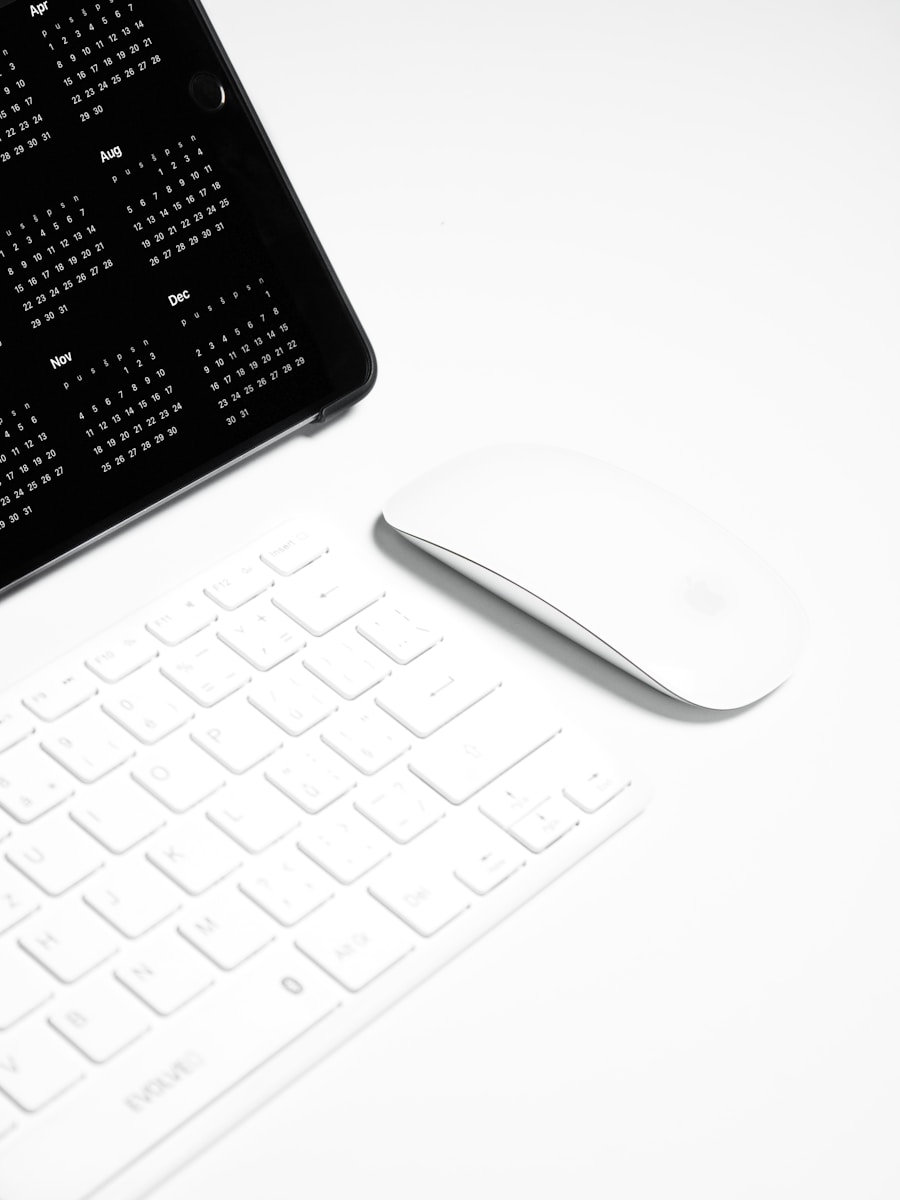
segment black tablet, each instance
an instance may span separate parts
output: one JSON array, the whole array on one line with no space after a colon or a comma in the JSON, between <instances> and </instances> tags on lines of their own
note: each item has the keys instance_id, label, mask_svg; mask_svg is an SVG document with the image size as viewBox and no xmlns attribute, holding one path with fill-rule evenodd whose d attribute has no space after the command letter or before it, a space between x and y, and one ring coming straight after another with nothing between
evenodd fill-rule
<instances>
[{"instance_id":1,"label":"black tablet","mask_svg":"<svg viewBox=\"0 0 900 1200\"><path fill-rule=\"evenodd\" d=\"M0 0L0 588L7 586L287 432L361 398L375 382L372 349L199 2L189 0Z\"/></svg>"}]
</instances>

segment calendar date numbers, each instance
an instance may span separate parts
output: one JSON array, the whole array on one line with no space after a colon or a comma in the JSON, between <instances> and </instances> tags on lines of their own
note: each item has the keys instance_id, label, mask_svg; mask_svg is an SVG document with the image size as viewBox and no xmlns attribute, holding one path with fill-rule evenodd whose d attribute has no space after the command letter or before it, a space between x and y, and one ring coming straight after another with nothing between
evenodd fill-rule
<instances>
[{"instance_id":1,"label":"calendar date numbers","mask_svg":"<svg viewBox=\"0 0 900 1200\"><path fill-rule=\"evenodd\" d=\"M60 19L44 21L41 30L46 50L52 57L81 123L86 123L100 116L122 86L140 78L160 64L162 59L143 14L145 5L127 0L91 0L73 7L74 11Z\"/></svg>"},{"instance_id":2,"label":"calendar date numbers","mask_svg":"<svg viewBox=\"0 0 900 1200\"><path fill-rule=\"evenodd\" d=\"M11 529L33 514L36 501L45 489L63 476L64 470L57 451L30 403L26 402L7 407L0 402L0 533Z\"/></svg>"},{"instance_id":3,"label":"calendar date numbers","mask_svg":"<svg viewBox=\"0 0 900 1200\"><path fill-rule=\"evenodd\" d=\"M298 332L262 277L215 297L205 305L182 315L181 326L195 337L194 355L209 391L227 426L234 426L259 410L272 386L296 376L306 364Z\"/></svg>"},{"instance_id":4,"label":"calendar date numbers","mask_svg":"<svg viewBox=\"0 0 900 1200\"><path fill-rule=\"evenodd\" d=\"M78 195L73 195L49 207L34 212L4 230L0 226L0 278L4 277L19 305L28 318L33 329L37 329L65 315L69 310L69 294L111 270L114 264L106 245Z\"/></svg>"},{"instance_id":5,"label":"calendar date numbers","mask_svg":"<svg viewBox=\"0 0 900 1200\"><path fill-rule=\"evenodd\" d=\"M166 445L179 436L179 423L182 406L166 368L147 339L140 339L135 343L77 369L63 384L63 389L76 415L96 467L103 474L136 463L152 450Z\"/></svg>"},{"instance_id":6,"label":"calendar date numbers","mask_svg":"<svg viewBox=\"0 0 900 1200\"><path fill-rule=\"evenodd\" d=\"M51 135L46 126L45 119L35 102L35 98L9 49L0 46L0 165L11 162L44 145L51 140Z\"/></svg>"}]
</instances>

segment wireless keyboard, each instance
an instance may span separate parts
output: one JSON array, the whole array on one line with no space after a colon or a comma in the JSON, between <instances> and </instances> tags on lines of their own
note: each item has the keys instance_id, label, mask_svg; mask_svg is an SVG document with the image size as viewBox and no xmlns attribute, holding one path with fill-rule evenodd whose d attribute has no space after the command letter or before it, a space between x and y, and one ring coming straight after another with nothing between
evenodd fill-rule
<instances>
[{"instance_id":1,"label":"wireless keyboard","mask_svg":"<svg viewBox=\"0 0 900 1200\"><path fill-rule=\"evenodd\" d=\"M0 1199L72 1200L138 1195L377 1015L639 813L647 788L592 738L581 738L455 628L458 618L394 595L314 527L297 523L277 531L0 698Z\"/></svg>"}]
</instances>

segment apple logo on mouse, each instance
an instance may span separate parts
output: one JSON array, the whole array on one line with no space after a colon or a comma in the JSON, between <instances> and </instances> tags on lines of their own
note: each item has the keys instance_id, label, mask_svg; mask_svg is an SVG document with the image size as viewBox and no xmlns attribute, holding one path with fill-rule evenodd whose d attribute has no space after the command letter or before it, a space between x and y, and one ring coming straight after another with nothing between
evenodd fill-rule
<instances>
[{"instance_id":1,"label":"apple logo on mouse","mask_svg":"<svg viewBox=\"0 0 900 1200\"><path fill-rule=\"evenodd\" d=\"M684 597L687 602L692 608L706 616L713 617L717 616L728 607L728 599L709 585L705 579L694 576L687 576Z\"/></svg>"}]
</instances>

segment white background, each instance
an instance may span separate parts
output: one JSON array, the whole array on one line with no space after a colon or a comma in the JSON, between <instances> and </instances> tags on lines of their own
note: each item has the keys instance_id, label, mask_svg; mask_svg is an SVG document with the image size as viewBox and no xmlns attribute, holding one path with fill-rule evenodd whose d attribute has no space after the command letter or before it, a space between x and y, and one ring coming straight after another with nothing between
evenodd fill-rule
<instances>
[{"instance_id":1,"label":"white background","mask_svg":"<svg viewBox=\"0 0 900 1200\"><path fill-rule=\"evenodd\" d=\"M900 7L876 1L454 0L210 0L209 9L375 347L381 374L372 396L331 426L295 436L3 599L0 609L3 687L295 512L328 511L350 534L449 596L556 699L603 739L623 746L654 780L655 801L641 819L161 1190L157 1200L498 1197L897 1198L900 1112L900 789L898 785L898 290L900 286ZM728 717L692 715L375 529L382 500L425 468L475 445L524 437L585 449L667 487L730 527L779 568L802 598L811 621L810 650L792 682L756 707ZM603 564L603 514L585 543Z\"/></svg>"}]
</instances>

